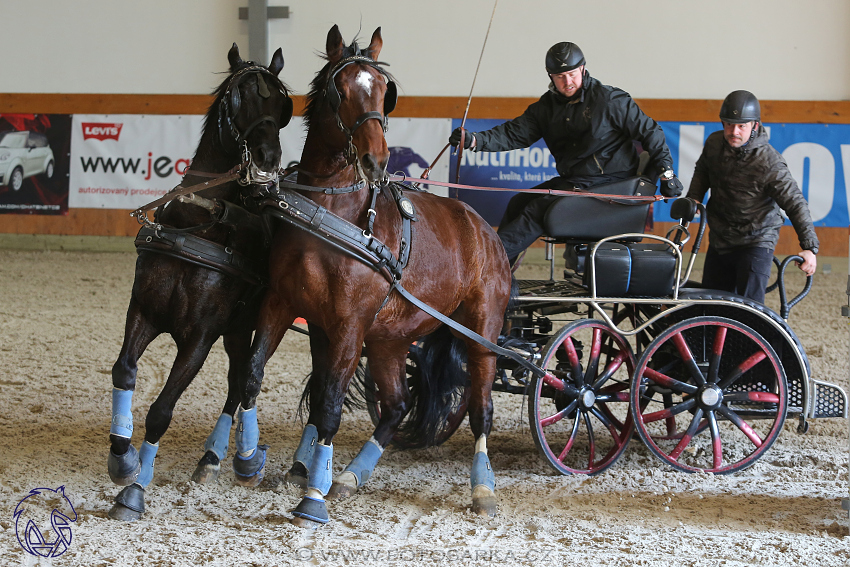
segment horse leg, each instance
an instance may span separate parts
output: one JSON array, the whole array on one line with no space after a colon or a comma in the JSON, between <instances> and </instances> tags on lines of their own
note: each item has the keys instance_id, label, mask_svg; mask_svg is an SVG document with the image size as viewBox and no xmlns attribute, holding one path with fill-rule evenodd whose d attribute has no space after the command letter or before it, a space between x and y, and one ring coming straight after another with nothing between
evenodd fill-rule
<instances>
[{"instance_id":1,"label":"horse leg","mask_svg":"<svg viewBox=\"0 0 850 567\"><path fill-rule=\"evenodd\" d=\"M248 358L250 351L251 332L243 333L236 333L223 336L224 347L230 361L227 379L228 383L228 390L226 402L213 430L204 444L205 453L199 462L191 480L202 485L216 481L220 473L220 462L226 458L229 446L229 439L235 413L239 403L237 368Z\"/></svg>"},{"instance_id":2,"label":"horse leg","mask_svg":"<svg viewBox=\"0 0 850 567\"><path fill-rule=\"evenodd\" d=\"M369 479L382 453L398 429L399 425L409 410L409 392L407 388L405 369L407 352L410 346L408 341L374 344L367 345L367 352L370 362L370 371L380 394L381 418L372 435L357 455L334 481L327 497L329 499L349 497Z\"/></svg>"},{"instance_id":3,"label":"horse leg","mask_svg":"<svg viewBox=\"0 0 850 567\"><path fill-rule=\"evenodd\" d=\"M316 427L317 439L308 471L308 480L306 494L293 512L293 523L298 526L314 528L329 521L325 498L332 484L333 469L332 465L333 451L332 440L339 428L343 404L349 384L358 362L362 343L362 336L346 337L343 344L337 344L329 350L327 357L314 357L314 368L311 380L309 423Z\"/></svg>"},{"instance_id":4,"label":"horse leg","mask_svg":"<svg viewBox=\"0 0 850 567\"><path fill-rule=\"evenodd\" d=\"M301 439L293 457L293 464L285 476L285 482L297 486L306 491L308 482L308 468L312 462L313 455L318 436L318 431L315 425L308 422L303 429ZM326 354L329 348L329 342L327 336L321 328L309 324L309 332L310 346L314 369L308 385L308 392L312 392L314 384L314 377L318 376L321 371L317 369L318 361L325 360Z\"/></svg>"},{"instance_id":5,"label":"horse leg","mask_svg":"<svg viewBox=\"0 0 850 567\"><path fill-rule=\"evenodd\" d=\"M134 483L126 487L116 496L114 505L108 514L109 518L125 521L136 521L144 512L144 497L145 489L153 479L155 457L158 450L158 443L170 424L174 407L182 394L197 374L206 359L214 341L207 337L203 336L196 338L187 344L178 345L178 352L163 390L151 406L146 417L146 425L145 439L139 452L140 471Z\"/></svg>"},{"instance_id":6,"label":"horse leg","mask_svg":"<svg viewBox=\"0 0 850 567\"><path fill-rule=\"evenodd\" d=\"M135 387L137 370L137 362L148 345L159 333L144 317L137 302L131 298L125 326L125 333L121 351L112 369L113 390L112 395L112 419L110 429L110 450L108 458L108 471L111 481L120 486L131 485L136 479L140 470L138 453L131 443L133 427L132 408L132 398Z\"/></svg>"},{"instance_id":7,"label":"horse leg","mask_svg":"<svg viewBox=\"0 0 850 567\"><path fill-rule=\"evenodd\" d=\"M240 404L237 413L237 422L235 441L237 451L233 458L233 468L237 484L249 487L257 486L263 480L268 445L258 445L259 439L256 400L261 390L265 364L275 351L286 331L294 323L295 315L280 300L276 294L269 292L263 302L249 357L237 373Z\"/></svg>"},{"instance_id":8,"label":"horse leg","mask_svg":"<svg viewBox=\"0 0 850 567\"><path fill-rule=\"evenodd\" d=\"M468 408L470 425L476 441L470 479L472 491L472 511L480 515L495 516L497 509L497 503L495 495L495 478L487 452L487 439L492 426L493 407L491 394L495 371L495 355L476 343L468 340L468 370L471 381L471 394Z\"/></svg>"}]
</instances>

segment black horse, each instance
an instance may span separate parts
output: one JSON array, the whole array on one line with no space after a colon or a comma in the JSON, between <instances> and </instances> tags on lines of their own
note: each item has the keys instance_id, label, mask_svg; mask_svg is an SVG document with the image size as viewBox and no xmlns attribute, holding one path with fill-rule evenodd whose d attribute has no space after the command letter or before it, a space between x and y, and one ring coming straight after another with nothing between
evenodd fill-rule
<instances>
[{"instance_id":1,"label":"black horse","mask_svg":"<svg viewBox=\"0 0 850 567\"><path fill-rule=\"evenodd\" d=\"M288 87L277 78L285 63L279 48L267 67L241 59L235 43L229 51L230 74L214 92L215 99L206 115L201 140L182 185L215 185L215 178L237 171L237 179L170 201L156 209L154 220L143 226L136 240L138 256L121 352L112 370L113 387L108 469L112 482L125 487L118 495L109 517L132 522L144 512L144 489L152 479L154 458L159 441L169 426L175 404L201 368L213 344L221 337L230 362L227 397L222 414L205 445L206 452L192 478L200 483L215 479L228 447L231 426L239 400L233 368L246 364L267 272L268 241L256 212L255 199L276 185L281 156L279 130L289 122L293 109ZM171 335L179 349L164 388L147 413L144 443L138 453L132 444L132 397L135 386L138 359L152 340L163 332ZM246 484L257 484L260 478L247 478Z\"/></svg>"}]
</instances>

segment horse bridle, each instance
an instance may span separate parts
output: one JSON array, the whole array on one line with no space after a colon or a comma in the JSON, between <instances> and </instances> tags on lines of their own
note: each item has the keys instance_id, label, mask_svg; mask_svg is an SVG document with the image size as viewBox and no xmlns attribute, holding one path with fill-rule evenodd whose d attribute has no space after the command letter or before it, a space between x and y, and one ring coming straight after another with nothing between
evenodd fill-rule
<instances>
[{"instance_id":1,"label":"horse bridle","mask_svg":"<svg viewBox=\"0 0 850 567\"><path fill-rule=\"evenodd\" d=\"M342 59L329 71L329 77L325 91L325 97L334 113L338 127L347 136L348 142L345 155L348 163L354 163L356 159L356 148L353 143L353 136L357 129L369 120L374 119L380 122L385 134L388 126L388 116L394 109L397 103L397 86L387 73L380 66L385 64L360 54L359 49L356 54ZM387 81L387 90L385 95L383 113L378 111L371 111L361 114L350 128L345 125L339 113L342 98L335 84L335 79L339 72L347 66L355 63L369 66L378 71Z\"/></svg>"},{"instance_id":2,"label":"horse bridle","mask_svg":"<svg viewBox=\"0 0 850 567\"><path fill-rule=\"evenodd\" d=\"M243 153L247 152L247 138L254 129L263 123L270 122L279 130L284 127L290 122L293 112L293 102L280 80L266 68L249 61L246 66L235 72L230 78L219 103L218 125L220 141L223 147L229 151L242 149ZM266 114L262 115L256 119L241 133L234 121L241 107L241 96L238 86L251 75L257 75L259 92L263 98L267 98L270 94L263 75L270 79L272 83L286 97L279 118Z\"/></svg>"}]
</instances>

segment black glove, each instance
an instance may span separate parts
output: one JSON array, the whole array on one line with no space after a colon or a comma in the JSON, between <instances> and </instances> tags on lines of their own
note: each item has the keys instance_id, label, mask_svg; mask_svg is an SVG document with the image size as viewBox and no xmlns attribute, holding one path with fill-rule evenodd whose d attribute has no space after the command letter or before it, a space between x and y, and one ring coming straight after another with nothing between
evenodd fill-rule
<instances>
[{"instance_id":1,"label":"black glove","mask_svg":"<svg viewBox=\"0 0 850 567\"><path fill-rule=\"evenodd\" d=\"M679 197L683 191L683 186L680 180L674 175L668 179L660 178L660 191L663 196L668 198Z\"/></svg>"},{"instance_id":2,"label":"black glove","mask_svg":"<svg viewBox=\"0 0 850 567\"><path fill-rule=\"evenodd\" d=\"M450 136L449 141L450 144L455 147L460 143L461 135L461 128L459 127L454 130ZM469 149L473 143L474 137L474 133L467 130L464 135L464 149Z\"/></svg>"}]
</instances>

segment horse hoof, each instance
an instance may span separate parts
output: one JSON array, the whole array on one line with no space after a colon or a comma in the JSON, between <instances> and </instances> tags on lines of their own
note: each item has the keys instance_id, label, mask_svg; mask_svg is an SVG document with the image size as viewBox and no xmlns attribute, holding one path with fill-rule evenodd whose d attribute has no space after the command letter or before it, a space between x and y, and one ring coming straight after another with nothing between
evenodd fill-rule
<instances>
[{"instance_id":1,"label":"horse hoof","mask_svg":"<svg viewBox=\"0 0 850 567\"><path fill-rule=\"evenodd\" d=\"M305 496L292 512L293 516L292 523L298 526L315 528L322 524L329 523L329 517L324 499L318 499Z\"/></svg>"},{"instance_id":2,"label":"horse hoof","mask_svg":"<svg viewBox=\"0 0 850 567\"><path fill-rule=\"evenodd\" d=\"M192 481L199 484L207 484L215 482L218 478L221 470L220 461L216 455L209 450L199 462L191 478Z\"/></svg>"},{"instance_id":3,"label":"horse hoof","mask_svg":"<svg viewBox=\"0 0 850 567\"><path fill-rule=\"evenodd\" d=\"M316 530L324 524L319 522L308 519L295 516L290 519L290 523L298 527L307 529Z\"/></svg>"},{"instance_id":4,"label":"horse hoof","mask_svg":"<svg viewBox=\"0 0 850 567\"><path fill-rule=\"evenodd\" d=\"M284 479L287 484L299 487L302 490L306 491L308 480L308 471L302 462L295 462L288 472L285 475Z\"/></svg>"},{"instance_id":5,"label":"horse hoof","mask_svg":"<svg viewBox=\"0 0 850 567\"><path fill-rule=\"evenodd\" d=\"M115 498L115 503L108 513L108 517L112 519L127 522L131 522L139 519L144 512L144 488L136 484L131 484L123 489Z\"/></svg>"},{"instance_id":6,"label":"horse hoof","mask_svg":"<svg viewBox=\"0 0 850 567\"><path fill-rule=\"evenodd\" d=\"M108 513L108 517L111 519L124 522L132 522L137 520L141 517L142 513L138 512L120 504L115 503Z\"/></svg>"},{"instance_id":7,"label":"horse hoof","mask_svg":"<svg viewBox=\"0 0 850 567\"><path fill-rule=\"evenodd\" d=\"M330 500L347 498L354 495L357 489L356 487L352 487L347 484L335 481L334 481L326 497L326 499Z\"/></svg>"},{"instance_id":8,"label":"horse hoof","mask_svg":"<svg viewBox=\"0 0 850 567\"><path fill-rule=\"evenodd\" d=\"M495 495L492 490L484 486L476 486L472 496L472 510L475 514L492 517L496 515L497 509L497 501Z\"/></svg>"},{"instance_id":9,"label":"horse hoof","mask_svg":"<svg viewBox=\"0 0 850 567\"><path fill-rule=\"evenodd\" d=\"M233 460L233 466L236 483L242 486L252 488L258 486L264 478L264 473L266 458L267 445L259 445L254 452L249 458L243 458L237 454Z\"/></svg>"},{"instance_id":10,"label":"horse hoof","mask_svg":"<svg viewBox=\"0 0 850 567\"><path fill-rule=\"evenodd\" d=\"M111 481L118 486L127 486L135 482L139 474L141 466L137 450L131 444L127 451L122 455L116 455L110 450L108 458L108 471Z\"/></svg>"},{"instance_id":11,"label":"horse hoof","mask_svg":"<svg viewBox=\"0 0 850 567\"><path fill-rule=\"evenodd\" d=\"M481 498L473 499L472 509L473 513L483 516L495 517L497 510L497 502L495 497L487 497Z\"/></svg>"}]
</instances>

